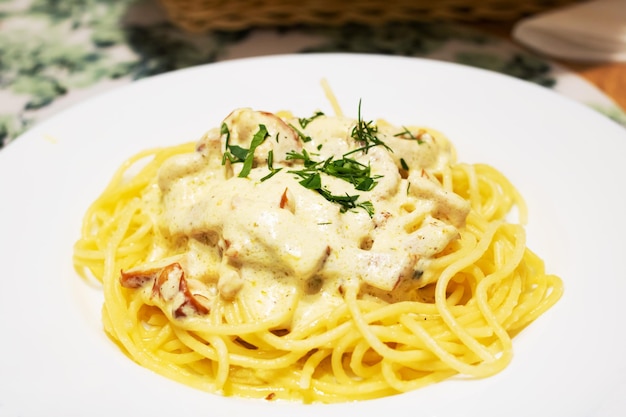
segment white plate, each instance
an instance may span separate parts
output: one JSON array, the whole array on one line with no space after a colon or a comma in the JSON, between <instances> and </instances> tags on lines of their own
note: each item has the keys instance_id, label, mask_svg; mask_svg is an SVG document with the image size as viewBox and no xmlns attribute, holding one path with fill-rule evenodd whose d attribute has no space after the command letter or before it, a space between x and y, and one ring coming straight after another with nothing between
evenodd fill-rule
<instances>
[{"instance_id":1,"label":"white plate","mask_svg":"<svg viewBox=\"0 0 626 417\"><path fill-rule=\"evenodd\" d=\"M37 126L0 152L0 340L0 415L8 417L65 415L110 416L114 413L163 416L180 415L335 416L353 415L436 416L588 416L626 413L626 343L623 299L626 292L626 205L623 183L626 178L626 131L599 114L543 88L493 73L452 64L409 58L338 54L282 56L226 62L188 69L144 80L88 101ZM563 277L566 291L560 302L514 340L515 359L504 372L484 380L453 379L412 393L371 401L338 405L299 405L224 398L192 389L152 373L129 360L105 337L100 324L101 292L81 281L72 269L71 254L83 214L124 158L146 147L194 140L237 107L247 106L272 111L289 109L304 117L319 108L333 114L319 81L326 77L346 113L355 117L359 98L364 119L383 117L397 124L423 123L446 132L457 146L460 161L490 163L503 171L527 198L530 212L529 245L546 260L548 270Z\"/></svg>"}]
</instances>

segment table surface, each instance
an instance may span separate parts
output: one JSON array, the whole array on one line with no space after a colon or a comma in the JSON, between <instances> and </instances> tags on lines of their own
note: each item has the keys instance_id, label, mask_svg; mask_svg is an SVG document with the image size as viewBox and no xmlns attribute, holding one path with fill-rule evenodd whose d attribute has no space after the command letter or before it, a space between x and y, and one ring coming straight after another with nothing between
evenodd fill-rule
<instances>
[{"instance_id":1,"label":"table surface","mask_svg":"<svg viewBox=\"0 0 626 417\"><path fill-rule=\"evenodd\" d=\"M89 97L138 79L192 66L246 57L293 53L322 52L352 52L407 56L448 61L495 71L547 87L590 106L626 127L626 63L586 64L556 61L533 53L513 41L510 36L513 22L473 25L450 22L416 22L370 26L271 28L197 34L187 33L174 25L156 0L104 2L102 7L95 7L92 1L76 0L69 6L63 2L16 0L0 1L0 55L3 61L0 67L0 148L19 137L26 130L56 113Z\"/></svg>"},{"instance_id":2,"label":"table surface","mask_svg":"<svg viewBox=\"0 0 626 417\"><path fill-rule=\"evenodd\" d=\"M596 86L619 104L622 109L626 109L626 63L612 63L590 64L584 64L567 62L563 64Z\"/></svg>"},{"instance_id":3,"label":"table surface","mask_svg":"<svg viewBox=\"0 0 626 417\"><path fill-rule=\"evenodd\" d=\"M622 109L626 109L626 62L610 62L590 63L556 60L559 63L580 76L595 86L604 93L615 101ZM505 21L501 22L486 24L484 23L473 25L476 28L485 31L514 43L510 35L516 22L514 21ZM523 45L517 45L523 48Z\"/></svg>"}]
</instances>

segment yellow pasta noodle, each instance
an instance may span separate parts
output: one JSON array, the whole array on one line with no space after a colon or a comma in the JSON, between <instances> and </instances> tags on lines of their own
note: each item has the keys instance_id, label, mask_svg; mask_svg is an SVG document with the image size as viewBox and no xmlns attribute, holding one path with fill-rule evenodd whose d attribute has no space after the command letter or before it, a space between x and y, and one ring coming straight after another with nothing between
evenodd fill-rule
<instances>
[{"instance_id":1,"label":"yellow pasta noodle","mask_svg":"<svg viewBox=\"0 0 626 417\"><path fill-rule=\"evenodd\" d=\"M528 215L522 197L502 174L489 165L457 163L453 146L441 132L421 127L394 126L387 122L358 119L314 113L311 117L297 118L286 112L274 114L239 108L197 142L143 151L124 162L100 196L88 209L74 252L74 267L84 277L92 276L102 282L104 295L103 320L105 331L131 359L161 375L202 390L229 396L330 403L370 399L414 390L460 374L481 378L501 372L513 358L513 337L558 301L564 288L559 278L546 272L542 259L526 247L524 224ZM514 208L519 220L508 219Z\"/></svg>"}]
</instances>

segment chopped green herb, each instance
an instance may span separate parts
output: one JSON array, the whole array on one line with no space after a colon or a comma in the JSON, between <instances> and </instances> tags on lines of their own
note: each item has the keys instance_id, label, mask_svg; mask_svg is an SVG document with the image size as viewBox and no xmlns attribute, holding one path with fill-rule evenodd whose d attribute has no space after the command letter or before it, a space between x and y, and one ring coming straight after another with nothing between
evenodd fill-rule
<instances>
[{"instance_id":1,"label":"chopped green herb","mask_svg":"<svg viewBox=\"0 0 626 417\"><path fill-rule=\"evenodd\" d=\"M303 169L298 171L290 171L303 179L299 183L306 188L317 192L330 202L341 205L341 212L345 212L350 209L363 208L371 217L375 211L372 203L368 201L359 203L355 202L359 199L359 194L353 195L346 194L344 195L334 195L329 190L322 186L322 182L320 173L325 171L312 169L312 170ZM370 190L375 184L372 178L364 180L355 187L357 190L366 191Z\"/></svg>"},{"instance_id":2,"label":"chopped green herb","mask_svg":"<svg viewBox=\"0 0 626 417\"><path fill-rule=\"evenodd\" d=\"M320 111L316 111L310 118L299 118L298 121L300 125L302 128L306 128L307 125L315 119L319 117L324 115L324 113Z\"/></svg>"},{"instance_id":3,"label":"chopped green herb","mask_svg":"<svg viewBox=\"0 0 626 417\"><path fill-rule=\"evenodd\" d=\"M350 195L346 193L345 195L335 195L331 193L331 192L324 188L320 188L315 190L327 200L331 202L339 204L341 207L340 211L343 213L351 209L361 208L365 210L371 218L374 213L374 209L373 205L370 201L366 201L361 203L356 203L360 195Z\"/></svg>"},{"instance_id":4,"label":"chopped green herb","mask_svg":"<svg viewBox=\"0 0 626 417\"><path fill-rule=\"evenodd\" d=\"M319 173L315 172L316 173L306 174L299 175L303 178L299 183L303 186L308 189L316 190L321 189L322 184L321 183L321 177Z\"/></svg>"},{"instance_id":5,"label":"chopped green herb","mask_svg":"<svg viewBox=\"0 0 626 417\"><path fill-rule=\"evenodd\" d=\"M340 169L345 161L344 159L333 161L331 157L323 163L319 162L311 161L306 153L300 154L292 151L290 159L302 159L305 165L305 169L288 171L297 175L302 179L299 183L306 188L317 192L330 202L341 205L341 213L350 209L363 208L372 217L374 210L372 203L368 201L356 204L360 195L334 195L327 189L322 186L321 173L325 173L352 183L358 191L370 191L376 184L373 178L368 177L360 178L342 174ZM353 162L365 168L369 174L369 167L366 167L356 161Z\"/></svg>"},{"instance_id":6,"label":"chopped green herb","mask_svg":"<svg viewBox=\"0 0 626 417\"><path fill-rule=\"evenodd\" d=\"M292 125L289 126L292 127L292 128L296 133L301 140L306 143L306 142L310 142L312 139L311 137L306 135L301 131L299 129Z\"/></svg>"},{"instance_id":7,"label":"chopped green herb","mask_svg":"<svg viewBox=\"0 0 626 417\"><path fill-rule=\"evenodd\" d=\"M372 122L364 122L361 116L361 105L359 101L358 122L350 134L354 139L362 143L362 147L344 154L340 160L330 157L323 161L313 160L305 148L300 151L292 150L286 153L286 161L302 161L303 169L288 171L302 178L299 182L303 187L316 191L327 200L340 205L343 212L353 209L360 208L366 211L370 217L374 215L374 206L370 201L358 202L359 194L334 195L322 185L321 173L349 182L357 191L371 191L377 184L377 180L381 175L372 176L370 166L362 164L348 155L360 151L367 152L371 147L381 145L391 152L390 148L376 136L378 129ZM222 160L223 165L227 160L231 163L244 162L239 177L245 177L249 175L253 165L255 151L269 136L266 126L261 123L250 144L250 149L246 149L236 145L229 145L230 133L226 124L221 125L221 134L225 136L225 150ZM269 179L283 169L273 167L273 151L269 150L267 157L267 165L270 172L260 180L262 181ZM297 119L303 129L314 119L325 114L317 111L312 117ZM292 125L292 127L303 142L308 142L312 139ZM321 143L316 149L322 149ZM275 139L278 143L278 134Z\"/></svg>"},{"instance_id":8,"label":"chopped green herb","mask_svg":"<svg viewBox=\"0 0 626 417\"><path fill-rule=\"evenodd\" d=\"M365 201L356 205L359 207L363 209L367 212L370 217L372 217L374 213L374 207L371 201Z\"/></svg>"},{"instance_id":9,"label":"chopped green herb","mask_svg":"<svg viewBox=\"0 0 626 417\"><path fill-rule=\"evenodd\" d=\"M222 165L226 164L226 160L230 161L231 163L242 162L244 161L247 154L248 150L235 145L229 145L230 133L226 124L222 123L220 131L221 135L225 135L225 151L222 157Z\"/></svg>"},{"instance_id":10,"label":"chopped green herb","mask_svg":"<svg viewBox=\"0 0 626 417\"><path fill-rule=\"evenodd\" d=\"M405 160L402 158L401 157L400 161L402 169L405 169L403 170L408 171L409 169L409 167Z\"/></svg>"},{"instance_id":11,"label":"chopped green herb","mask_svg":"<svg viewBox=\"0 0 626 417\"><path fill-rule=\"evenodd\" d=\"M347 153L346 155L362 151L367 153L369 149L375 146L382 146L390 152L394 151L377 137L378 127L371 121L365 122L361 116L361 101L359 101L357 124L352 128L351 137L357 141L363 143L362 147Z\"/></svg>"},{"instance_id":12,"label":"chopped green herb","mask_svg":"<svg viewBox=\"0 0 626 417\"><path fill-rule=\"evenodd\" d=\"M277 173L283 169L281 168L277 168L276 170L273 166L273 150L268 151L267 165L270 172L269 174L263 177L262 177L260 181L262 182L272 177Z\"/></svg>"},{"instance_id":13,"label":"chopped green herb","mask_svg":"<svg viewBox=\"0 0 626 417\"><path fill-rule=\"evenodd\" d=\"M305 150L301 153L290 151L287 155L287 160L302 160L304 165L304 169L289 171L304 178L316 173L323 173L341 179L354 185L356 189L363 191L370 191L378 183L374 180L380 178L380 176L371 176L371 171L370 167L350 158L345 158L335 160L331 157L323 161L313 161Z\"/></svg>"},{"instance_id":14,"label":"chopped green herb","mask_svg":"<svg viewBox=\"0 0 626 417\"><path fill-rule=\"evenodd\" d=\"M354 185L357 190L366 191L370 191L377 183L373 180L381 176L371 177L370 165L365 165L353 159L344 157L344 158L337 160L327 159L320 169L323 172L329 175L346 181Z\"/></svg>"},{"instance_id":15,"label":"chopped green herb","mask_svg":"<svg viewBox=\"0 0 626 417\"><path fill-rule=\"evenodd\" d=\"M262 144L269 134L265 125L259 124L259 129L252 139L249 150L245 158L243 167L240 173L239 172L239 177L243 178L248 176L252 168L254 157L254 153L257 147Z\"/></svg>"},{"instance_id":16,"label":"chopped green herb","mask_svg":"<svg viewBox=\"0 0 626 417\"><path fill-rule=\"evenodd\" d=\"M420 136L416 136L410 131L405 127L403 125L403 131L394 135L396 137L400 137L406 139L416 140L418 144L420 144L424 143Z\"/></svg>"},{"instance_id":17,"label":"chopped green herb","mask_svg":"<svg viewBox=\"0 0 626 417\"><path fill-rule=\"evenodd\" d=\"M313 161L310 157L309 153L304 148L301 153L292 150L288 152L286 156L286 160L302 160L305 168L312 168L319 164L319 162Z\"/></svg>"},{"instance_id":18,"label":"chopped green herb","mask_svg":"<svg viewBox=\"0 0 626 417\"><path fill-rule=\"evenodd\" d=\"M359 190L360 191L369 191L377 184L374 180L373 178L369 177L364 179L357 184L355 185L355 189Z\"/></svg>"}]
</instances>

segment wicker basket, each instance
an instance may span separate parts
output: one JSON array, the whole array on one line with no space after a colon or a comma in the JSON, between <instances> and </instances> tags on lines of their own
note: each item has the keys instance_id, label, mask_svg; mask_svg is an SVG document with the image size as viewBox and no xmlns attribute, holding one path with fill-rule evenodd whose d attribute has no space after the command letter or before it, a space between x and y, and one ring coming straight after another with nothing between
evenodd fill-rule
<instances>
[{"instance_id":1,"label":"wicker basket","mask_svg":"<svg viewBox=\"0 0 626 417\"><path fill-rule=\"evenodd\" d=\"M412 21L430 21L495 22L512 21L528 15L574 2L576 0L265 0L161 0L172 22L185 30L192 32L202 32L212 30L237 30L255 27L281 27L299 25L316 25L335 26L348 23L377 24L393 21L401 22Z\"/></svg>"}]
</instances>

